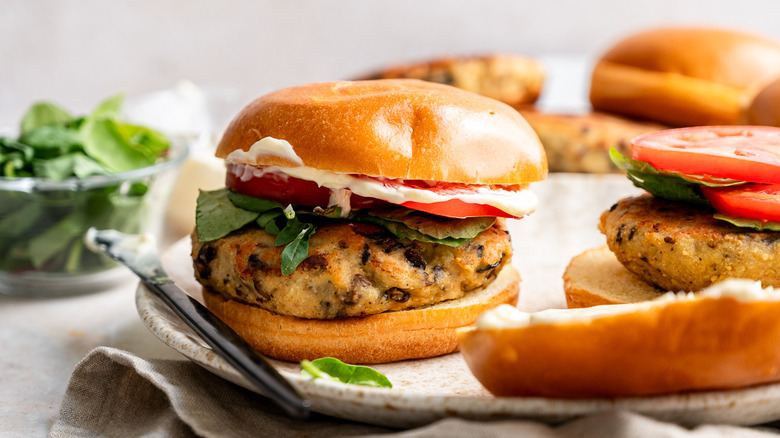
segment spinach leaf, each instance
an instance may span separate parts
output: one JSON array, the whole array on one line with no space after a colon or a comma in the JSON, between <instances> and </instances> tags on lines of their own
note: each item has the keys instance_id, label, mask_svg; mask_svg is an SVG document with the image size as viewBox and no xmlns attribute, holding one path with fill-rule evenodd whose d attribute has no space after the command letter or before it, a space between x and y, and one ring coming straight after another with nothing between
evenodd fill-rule
<instances>
[{"instance_id":1,"label":"spinach leaf","mask_svg":"<svg viewBox=\"0 0 780 438\"><path fill-rule=\"evenodd\" d=\"M245 210L263 213L274 208L283 209L283 205L277 202L262 199L242 194L232 191L230 191L227 196L234 205Z\"/></svg>"},{"instance_id":2,"label":"spinach leaf","mask_svg":"<svg viewBox=\"0 0 780 438\"><path fill-rule=\"evenodd\" d=\"M350 384L386 388L392 388L392 384L387 377L372 368L364 366L348 365L335 358L328 357L318 359L311 361L305 360L301 362L302 369L301 374L305 376Z\"/></svg>"},{"instance_id":3,"label":"spinach leaf","mask_svg":"<svg viewBox=\"0 0 780 438\"><path fill-rule=\"evenodd\" d=\"M400 222L393 221L380 217L368 214L366 215L356 216L354 219L359 222L374 224L386 229L397 238L402 239L416 240L422 242L443 244L452 247L456 247L470 240L469 238L456 238L452 237L440 238L436 238L429 236L411 228Z\"/></svg>"},{"instance_id":4,"label":"spinach leaf","mask_svg":"<svg viewBox=\"0 0 780 438\"><path fill-rule=\"evenodd\" d=\"M95 120L105 119L118 120L120 116L121 109L124 99L124 95L120 93L115 95L114 95L107 98L98 104L89 115L88 117Z\"/></svg>"},{"instance_id":5,"label":"spinach leaf","mask_svg":"<svg viewBox=\"0 0 780 438\"><path fill-rule=\"evenodd\" d=\"M49 102L39 102L32 105L25 114L22 119L20 125L20 133L22 136L38 128L45 126L61 124L65 124L73 120L73 116L65 110Z\"/></svg>"},{"instance_id":6,"label":"spinach leaf","mask_svg":"<svg viewBox=\"0 0 780 438\"><path fill-rule=\"evenodd\" d=\"M616 166L627 172L627 177L638 187L648 191L655 196L676 201L689 202L698 205L710 205L699 189L699 184L681 179L678 174L661 173L648 163L624 157L613 146L610 150L610 157Z\"/></svg>"},{"instance_id":7,"label":"spinach leaf","mask_svg":"<svg viewBox=\"0 0 780 438\"><path fill-rule=\"evenodd\" d=\"M234 205L228 198L229 189L224 188L212 191L205 191L201 190L197 199L196 218L196 230L200 241L212 241L223 237L231 232L239 229L258 218L259 213L242 209Z\"/></svg>"},{"instance_id":8,"label":"spinach leaf","mask_svg":"<svg viewBox=\"0 0 780 438\"><path fill-rule=\"evenodd\" d=\"M80 130L82 137L84 150L88 155L113 172L121 172L151 165L155 161L146 154L134 148L122 134L116 122L109 119L96 120L88 119Z\"/></svg>"},{"instance_id":9,"label":"spinach leaf","mask_svg":"<svg viewBox=\"0 0 780 438\"><path fill-rule=\"evenodd\" d=\"M471 239L475 237L483 231L491 227L495 222L495 217L476 217L457 219L436 216L404 208L385 211L371 211L366 214L381 218L389 221L398 222L409 228L434 239L445 239L449 238L460 239Z\"/></svg>"}]
</instances>

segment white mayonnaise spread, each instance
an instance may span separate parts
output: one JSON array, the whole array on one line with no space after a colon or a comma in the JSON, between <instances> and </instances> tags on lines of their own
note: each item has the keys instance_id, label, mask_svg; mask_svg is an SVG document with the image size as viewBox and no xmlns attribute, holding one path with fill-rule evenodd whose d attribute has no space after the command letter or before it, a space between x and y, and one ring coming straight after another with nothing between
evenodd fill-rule
<instances>
[{"instance_id":1,"label":"white mayonnaise spread","mask_svg":"<svg viewBox=\"0 0 780 438\"><path fill-rule=\"evenodd\" d=\"M253 144L249 151L235 150L226 157L227 169L243 181L269 173L316 182L320 186L336 191L346 189L350 192L361 196L380 199L397 204L409 201L424 203L433 203L456 199L469 203L493 206L514 216L524 216L535 211L537 200L535 195L528 189L514 191L495 189L485 186L478 186L475 191L447 195L428 190L405 186L395 185L387 186L378 180L363 178L349 174L322 170L304 166L301 158L297 156L288 142L267 137ZM264 155L275 155L302 165L295 167L284 167L272 166L256 167L257 158ZM343 193L334 197L344 203Z\"/></svg>"},{"instance_id":2,"label":"white mayonnaise spread","mask_svg":"<svg viewBox=\"0 0 780 438\"><path fill-rule=\"evenodd\" d=\"M772 287L762 288L760 282L743 279L727 279L704 289L696 294L680 292L669 292L654 300L640 303L607 305L570 309L551 309L530 313L522 311L513 306L505 304L485 312L477 320L477 329L489 329L520 328L533 325L567 322L585 322L602 317L634 312L664 305L670 302L728 297L744 302L761 301L775 301L780 300L780 289L776 290Z\"/></svg>"},{"instance_id":3,"label":"white mayonnaise spread","mask_svg":"<svg viewBox=\"0 0 780 438\"><path fill-rule=\"evenodd\" d=\"M280 157L303 167L303 161L294 151L291 144L285 140L276 139L271 137L264 137L252 145L248 151L244 151L239 149L232 151L226 158L226 163L240 163L256 165L259 157L268 155Z\"/></svg>"}]
</instances>

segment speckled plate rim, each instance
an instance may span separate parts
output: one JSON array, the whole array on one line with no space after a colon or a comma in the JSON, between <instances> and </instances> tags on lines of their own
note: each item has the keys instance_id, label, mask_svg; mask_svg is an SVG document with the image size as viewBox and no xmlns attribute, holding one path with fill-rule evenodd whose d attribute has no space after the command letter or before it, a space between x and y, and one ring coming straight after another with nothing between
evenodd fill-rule
<instances>
[{"instance_id":1,"label":"speckled plate rim","mask_svg":"<svg viewBox=\"0 0 780 438\"><path fill-rule=\"evenodd\" d=\"M736 390L689 393L659 396L606 399L560 399L533 397L509 397L473 396L422 393L401 388L386 389L340 384L307 378L292 370L298 368L291 364L271 360L282 374L311 400L313 411L341 418L394 427L411 427L423 425L450 416L481 420L491 420L512 418L537 420L548 423L556 423L583 416L614 410L628 410L662 420L691 426L710 423L742 425L754 425L780 419L780 384L764 385ZM136 300L137 310L145 326L163 342L197 364L227 380L258 393L243 377L208 346L149 290L142 285L137 289ZM169 249L166 259L189 261L189 242L180 241ZM441 372L436 358L414 361L414 373L425 372L429 363L431 373Z\"/></svg>"}]
</instances>

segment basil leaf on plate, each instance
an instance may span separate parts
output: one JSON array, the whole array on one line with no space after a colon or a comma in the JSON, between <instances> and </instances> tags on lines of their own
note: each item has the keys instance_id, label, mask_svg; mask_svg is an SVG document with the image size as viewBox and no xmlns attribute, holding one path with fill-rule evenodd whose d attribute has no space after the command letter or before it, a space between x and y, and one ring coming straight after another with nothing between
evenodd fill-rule
<instances>
[{"instance_id":1,"label":"basil leaf on plate","mask_svg":"<svg viewBox=\"0 0 780 438\"><path fill-rule=\"evenodd\" d=\"M322 378L328 380L349 384L387 388L392 388L392 384L386 376L372 368L364 366L359 366L346 364L335 358L327 357L309 361L305 360L301 362L302 370L300 374L314 378Z\"/></svg>"}]
</instances>

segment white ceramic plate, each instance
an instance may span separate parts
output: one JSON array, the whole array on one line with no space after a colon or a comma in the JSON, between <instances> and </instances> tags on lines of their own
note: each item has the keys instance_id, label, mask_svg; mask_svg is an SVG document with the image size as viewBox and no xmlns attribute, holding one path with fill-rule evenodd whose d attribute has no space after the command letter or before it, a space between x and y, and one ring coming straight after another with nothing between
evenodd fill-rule
<instances>
[{"instance_id":1,"label":"white ceramic plate","mask_svg":"<svg viewBox=\"0 0 780 438\"><path fill-rule=\"evenodd\" d=\"M310 399L314 411L337 417L394 427L411 427L426 424L447 416L491 420L509 418L533 419L550 423L616 409L630 410L663 420L689 425L712 423L751 425L780 419L780 384L766 385L741 390L693 393L651 397L573 400L523 397L494 397L484 389L472 375L459 353L435 358L373 366L388 377L395 387L387 389L338 384L300 377L298 364L272 361L279 371ZM635 192L623 177L579 175L553 175L536 190L540 199L539 213L510 225L516 251L512 262L525 274L521 289L520 307L529 310L565 306L560 278L569 258L586 249L604 243L595 227L600 213L620 197ZM136 298L138 311L144 323L158 338L196 363L224 378L253 391L248 382L212 350L157 298L144 287L139 287ZM196 298L201 299L200 286L194 281L189 253L190 243L185 239L172 246L163 256L163 265L180 287Z\"/></svg>"}]
</instances>

